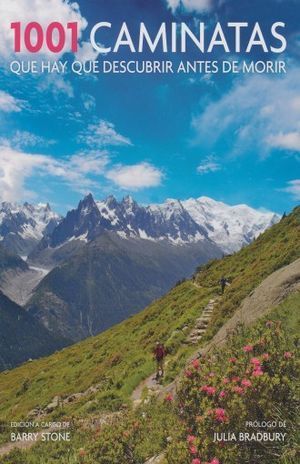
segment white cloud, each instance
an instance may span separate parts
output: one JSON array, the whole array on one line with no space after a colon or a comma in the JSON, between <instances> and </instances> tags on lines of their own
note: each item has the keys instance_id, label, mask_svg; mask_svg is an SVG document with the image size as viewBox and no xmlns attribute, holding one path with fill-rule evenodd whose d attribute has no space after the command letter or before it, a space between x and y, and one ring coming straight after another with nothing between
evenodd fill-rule
<instances>
[{"instance_id":1,"label":"white cloud","mask_svg":"<svg viewBox=\"0 0 300 464\"><path fill-rule=\"evenodd\" d=\"M202 175L203 174L207 174L207 173L219 171L221 169L221 165L217 162L216 158L212 156L208 156L208 157L204 159L202 163L197 167L197 172Z\"/></svg>"},{"instance_id":2,"label":"white cloud","mask_svg":"<svg viewBox=\"0 0 300 464\"><path fill-rule=\"evenodd\" d=\"M180 8L182 8L189 12L198 12L200 13L209 11L212 7L212 0L166 0L168 6L172 11L174 13Z\"/></svg>"},{"instance_id":3,"label":"white cloud","mask_svg":"<svg viewBox=\"0 0 300 464\"><path fill-rule=\"evenodd\" d=\"M27 131L21 131L17 130L14 135L10 138L10 142L6 139L0 139L0 145L12 146L19 149L23 147L47 146L55 144L55 140L48 140L43 137L34 134Z\"/></svg>"},{"instance_id":4,"label":"white cloud","mask_svg":"<svg viewBox=\"0 0 300 464\"><path fill-rule=\"evenodd\" d=\"M295 151L300 151L300 131L298 132L281 133L279 134L270 136L267 141L270 145L270 146L288 150Z\"/></svg>"},{"instance_id":5,"label":"white cloud","mask_svg":"<svg viewBox=\"0 0 300 464\"><path fill-rule=\"evenodd\" d=\"M90 42L83 41L79 47L77 52L75 55L76 60L83 62L91 61L96 60L99 54L99 52L93 48Z\"/></svg>"},{"instance_id":6,"label":"white cloud","mask_svg":"<svg viewBox=\"0 0 300 464\"><path fill-rule=\"evenodd\" d=\"M32 188L28 189L28 185L32 185L32 179L36 180L45 178L49 187L52 181L59 182L73 190L84 194L92 189L99 189L101 180L105 181L109 180L122 189L138 190L142 188L159 186L164 176L162 172L157 168L146 162L134 165L110 165L111 159L109 152L105 150L101 150L78 153L69 157L59 158L42 154L34 154L25 152L20 148L14 147L6 140L0 139L0 201L22 201L36 196ZM28 143L33 143L37 140L28 136ZM23 132L22 137L26 137Z\"/></svg>"},{"instance_id":7,"label":"white cloud","mask_svg":"<svg viewBox=\"0 0 300 464\"><path fill-rule=\"evenodd\" d=\"M22 101L17 99L8 93L0 90L0 111L7 112L20 112L22 109Z\"/></svg>"},{"instance_id":8,"label":"white cloud","mask_svg":"<svg viewBox=\"0 0 300 464\"><path fill-rule=\"evenodd\" d=\"M96 175L103 174L109 161L109 156L107 152L103 151L77 154L68 158L56 159L47 155L26 153L18 149L12 147L7 143L0 143L0 200L5 201L20 201L33 196L34 192L26 190L26 181L33 176L45 176L48 180L52 177L58 179L67 185L75 191L85 192L89 189L100 186L92 177Z\"/></svg>"},{"instance_id":9,"label":"white cloud","mask_svg":"<svg viewBox=\"0 0 300 464\"><path fill-rule=\"evenodd\" d=\"M103 174L106 167L109 162L109 156L108 152L104 151L98 152L100 151L94 151L92 152L83 152L79 154L73 155L69 160L69 165L70 169L76 173L87 174L92 174L94 175Z\"/></svg>"},{"instance_id":10,"label":"white cloud","mask_svg":"<svg viewBox=\"0 0 300 464\"><path fill-rule=\"evenodd\" d=\"M47 90L51 91L54 97L60 97L61 95L65 95L69 98L74 98L74 91L72 86L70 82L65 79L64 76L55 74L48 74L40 83L37 90L43 91Z\"/></svg>"},{"instance_id":11,"label":"white cloud","mask_svg":"<svg viewBox=\"0 0 300 464\"><path fill-rule=\"evenodd\" d=\"M114 182L117 186L123 189L138 190L143 188L154 187L160 185L164 176L162 172L154 166L145 162L143 162L138 164L125 166L123 165L118 165L106 173L106 177L110 180Z\"/></svg>"},{"instance_id":12,"label":"white cloud","mask_svg":"<svg viewBox=\"0 0 300 464\"><path fill-rule=\"evenodd\" d=\"M88 111L89 111L95 108L96 106L96 101L94 97L92 95L88 94L82 94L81 97L83 104L84 108Z\"/></svg>"},{"instance_id":13,"label":"white cloud","mask_svg":"<svg viewBox=\"0 0 300 464\"><path fill-rule=\"evenodd\" d=\"M126 137L118 133L115 128L114 124L104 120L100 120L97 124L90 124L86 131L79 135L79 141L85 143L90 146L111 146L132 145L131 141Z\"/></svg>"},{"instance_id":14,"label":"white cloud","mask_svg":"<svg viewBox=\"0 0 300 464\"><path fill-rule=\"evenodd\" d=\"M10 27L10 23L20 21L24 24L34 21L38 22L44 27L48 26L53 20L60 22L65 25L69 22L78 22L79 32L79 39L82 37L82 31L87 27L87 20L81 15L78 3L70 0L10 0L0 2L0 16L1 20L0 37L0 55L6 58L13 54L13 32ZM66 47L60 55L51 53L44 48L39 55L47 55L48 58L61 56L65 51L69 51L70 47Z\"/></svg>"},{"instance_id":15,"label":"white cloud","mask_svg":"<svg viewBox=\"0 0 300 464\"><path fill-rule=\"evenodd\" d=\"M291 194L296 201L300 200L300 179L295 179L297 180L292 180L287 183L288 184L286 188L280 189L280 190L285 192Z\"/></svg>"},{"instance_id":16,"label":"white cloud","mask_svg":"<svg viewBox=\"0 0 300 464\"><path fill-rule=\"evenodd\" d=\"M50 160L47 157L40 155L25 154L13 149L6 145L2 145L0 148L0 157L1 161L0 168L0 199L3 201L13 201L21 199L24 196L28 195L24 186L25 179L32 175L34 170L43 168L45 169Z\"/></svg>"},{"instance_id":17,"label":"white cloud","mask_svg":"<svg viewBox=\"0 0 300 464\"><path fill-rule=\"evenodd\" d=\"M207 149L212 149L216 143L222 141L223 145L227 144L230 154L236 156L250 151L262 157L266 156L275 148L295 149L298 145L298 135L300 131L300 103L299 99L300 89L300 68L295 68L283 77L272 77L265 75L258 75L248 76L235 82L233 88L219 99L208 104L199 115L193 118L192 125L195 131L195 137L194 141Z\"/></svg>"}]
</instances>

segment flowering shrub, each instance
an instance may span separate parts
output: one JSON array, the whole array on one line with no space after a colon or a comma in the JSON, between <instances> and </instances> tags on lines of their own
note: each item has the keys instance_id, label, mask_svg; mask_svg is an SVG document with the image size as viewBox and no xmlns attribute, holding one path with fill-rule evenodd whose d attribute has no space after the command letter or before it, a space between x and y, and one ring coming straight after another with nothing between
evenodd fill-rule
<instances>
[{"instance_id":1,"label":"flowering shrub","mask_svg":"<svg viewBox=\"0 0 300 464\"><path fill-rule=\"evenodd\" d=\"M220 352L193 361L186 371L182 381L178 397L179 411L187 433L182 438L186 443L187 458L177 459L178 464L233 464L239 462L255 462L266 463L275 462L274 456L278 456L278 447L285 445L281 443L240 442L227 439L228 434L246 432L271 431L264 429L248 429L245 422L255 421L274 420L278 408L288 417L295 406L295 380L297 372L297 362L294 352L286 351L287 343L279 323L269 321L260 323L245 336L236 333L236 340ZM167 462L173 463L175 450L173 445L169 446ZM270 432L289 432L276 427ZM218 439L213 438L218 432Z\"/></svg>"}]
</instances>

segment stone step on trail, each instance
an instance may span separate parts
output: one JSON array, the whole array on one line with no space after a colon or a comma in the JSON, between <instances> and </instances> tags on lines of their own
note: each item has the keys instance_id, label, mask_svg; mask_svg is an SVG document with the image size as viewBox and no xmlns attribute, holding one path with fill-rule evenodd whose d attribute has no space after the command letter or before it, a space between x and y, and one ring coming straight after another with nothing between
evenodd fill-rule
<instances>
[{"instance_id":1,"label":"stone step on trail","mask_svg":"<svg viewBox=\"0 0 300 464\"><path fill-rule=\"evenodd\" d=\"M199 342L202 338L202 336L198 336L194 338L191 338L189 341L190 346L191 345L194 345L199 343Z\"/></svg>"},{"instance_id":2,"label":"stone step on trail","mask_svg":"<svg viewBox=\"0 0 300 464\"><path fill-rule=\"evenodd\" d=\"M195 325L195 328L206 328L208 324L209 321L207 320L202 320L198 321Z\"/></svg>"},{"instance_id":3,"label":"stone step on trail","mask_svg":"<svg viewBox=\"0 0 300 464\"><path fill-rule=\"evenodd\" d=\"M197 329L193 332L195 333L200 334L202 334L206 332L206 329L204 328L199 328L201 329Z\"/></svg>"},{"instance_id":4,"label":"stone step on trail","mask_svg":"<svg viewBox=\"0 0 300 464\"><path fill-rule=\"evenodd\" d=\"M208 325L208 324L206 321L205 323L203 322L196 324L195 329L206 329Z\"/></svg>"},{"instance_id":5,"label":"stone step on trail","mask_svg":"<svg viewBox=\"0 0 300 464\"><path fill-rule=\"evenodd\" d=\"M210 321L211 320L215 305L216 301L216 299L210 299L208 303L204 309L203 310L200 317L195 321L195 325L193 329L184 343L192 344L193 345L198 343L202 338L206 331Z\"/></svg>"}]
</instances>

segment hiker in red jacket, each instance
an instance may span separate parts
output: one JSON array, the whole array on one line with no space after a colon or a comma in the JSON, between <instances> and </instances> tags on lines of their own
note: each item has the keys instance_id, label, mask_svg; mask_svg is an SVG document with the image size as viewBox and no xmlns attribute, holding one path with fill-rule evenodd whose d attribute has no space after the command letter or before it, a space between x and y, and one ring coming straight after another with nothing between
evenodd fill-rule
<instances>
[{"instance_id":1,"label":"hiker in red jacket","mask_svg":"<svg viewBox=\"0 0 300 464\"><path fill-rule=\"evenodd\" d=\"M156 361L157 365L156 378L157 381L159 378L159 377L163 377L164 373L164 359L166 355L166 351L164 346L162 343L158 342L156 342L156 345L154 350L154 354Z\"/></svg>"}]
</instances>

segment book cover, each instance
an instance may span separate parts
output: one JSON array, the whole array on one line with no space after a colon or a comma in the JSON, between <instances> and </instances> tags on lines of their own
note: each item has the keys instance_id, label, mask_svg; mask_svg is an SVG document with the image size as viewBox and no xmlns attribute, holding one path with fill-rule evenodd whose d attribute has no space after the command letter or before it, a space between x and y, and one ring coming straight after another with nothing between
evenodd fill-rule
<instances>
[{"instance_id":1,"label":"book cover","mask_svg":"<svg viewBox=\"0 0 300 464\"><path fill-rule=\"evenodd\" d=\"M298 0L20 0L0 1L0 463L9 464L296 464L300 462L299 428L300 230L300 5Z\"/></svg>"}]
</instances>

